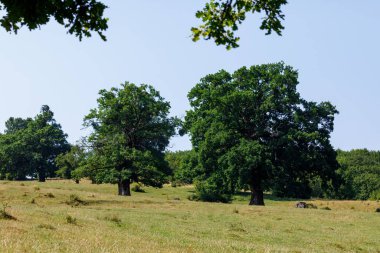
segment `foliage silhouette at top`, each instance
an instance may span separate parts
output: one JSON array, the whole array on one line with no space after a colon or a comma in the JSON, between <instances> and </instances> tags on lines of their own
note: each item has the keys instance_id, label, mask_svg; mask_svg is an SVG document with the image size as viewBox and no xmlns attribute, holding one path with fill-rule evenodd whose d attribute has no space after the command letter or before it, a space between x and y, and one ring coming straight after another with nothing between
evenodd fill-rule
<instances>
[{"instance_id":1,"label":"foliage silhouette at top","mask_svg":"<svg viewBox=\"0 0 380 253\"><path fill-rule=\"evenodd\" d=\"M192 89L188 95L192 109L188 111L185 120L185 129L189 132L193 146L198 155L198 161L203 170L203 180L198 183L199 194L205 193L208 197L212 193L225 199L224 196L246 188L251 190L252 196L250 204L263 205L263 191L268 183L272 180L286 176L295 179L307 180L310 176L319 175L326 181L333 176L338 165L336 159L336 153L330 143L330 134L333 130L334 115L338 112L329 102L316 103L303 100L297 90L298 72L282 63L253 66L249 68L244 67L231 74L223 70L205 77Z\"/></svg>"},{"instance_id":2,"label":"foliage silhouette at top","mask_svg":"<svg viewBox=\"0 0 380 253\"><path fill-rule=\"evenodd\" d=\"M284 19L284 15L281 10L281 7L287 3L287 0L210 0L201 11L196 12L196 17L202 20L202 24L198 27L191 28L193 41L197 41L202 37L207 40L212 39L215 41L216 45L224 45L228 49L239 47L238 42L241 39L235 34L238 29L240 24L245 20L248 13L258 13L263 12L265 13L260 29L266 31L266 35L271 34L274 30L279 36L284 28L280 21Z\"/></svg>"},{"instance_id":3,"label":"foliage silhouette at top","mask_svg":"<svg viewBox=\"0 0 380 253\"><path fill-rule=\"evenodd\" d=\"M0 25L5 28L7 32L17 32L21 27L25 26L30 30L34 30L47 23L53 18L60 24L69 29L68 33L73 34L81 40L83 36L90 37L92 32L96 32L103 40L107 40L103 33L108 27L107 23L108 19L104 17L104 10L108 7L100 1L93 0L0 0L0 8L5 14L0 19ZM211 0L205 4L204 8L196 13L196 17L202 20L202 24L191 29L193 41L197 41L202 37L207 40L212 38L217 45L225 45L227 49L238 47L238 42L240 38L235 35L241 23L245 20L248 13L258 13L263 12L264 16L260 28L270 35L274 30L279 36L284 28L280 22L285 18L280 8L287 3L287 0Z\"/></svg>"},{"instance_id":4,"label":"foliage silhouette at top","mask_svg":"<svg viewBox=\"0 0 380 253\"><path fill-rule=\"evenodd\" d=\"M108 27L107 23L107 19L102 16L106 7L103 3L95 0L0 0L0 8L5 14L0 19L1 26L5 28L5 31L17 33L20 28L24 26L30 30L34 30L47 23L53 18L60 24L67 28L68 28L68 33L73 34L81 40L83 36L87 37L91 37L91 32L96 32L103 40L107 40L103 33Z\"/></svg>"},{"instance_id":5,"label":"foliage silhouette at top","mask_svg":"<svg viewBox=\"0 0 380 253\"><path fill-rule=\"evenodd\" d=\"M140 182L146 185L161 187L170 172L168 165L164 158L164 151L169 143L169 139L175 134L175 129L178 124L178 120L168 116L170 106L151 85L142 85L138 86L129 82L122 84L120 88L113 88L109 90L100 90L97 109L92 109L85 119L85 125L93 128L93 133L89 136L88 141L93 151L88 159L88 173L98 183L117 183L119 188L119 195L130 195L130 182Z\"/></svg>"}]
</instances>

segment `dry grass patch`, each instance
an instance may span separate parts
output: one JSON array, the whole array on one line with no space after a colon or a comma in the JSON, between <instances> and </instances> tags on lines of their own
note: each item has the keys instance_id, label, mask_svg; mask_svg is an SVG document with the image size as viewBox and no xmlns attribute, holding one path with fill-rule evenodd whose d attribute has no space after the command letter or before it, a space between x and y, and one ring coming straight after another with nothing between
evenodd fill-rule
<instances>
[{"instance_id":1,"label":"dry grass patch","mask_svg":"<svg viewBox=\"0 0 380 253\"><path fill-rule=\"evenodd\" d=\"M16 220L15 216L14 218L11 214L9 214L7 210L9 207L8 203L4 203L3 203L1 208L0 206L0 219L7 220Z\"/></svg>"},{"instance_id":2,"label":"dry grass patch","mask_svg":"<svg viewBox=\"0 0 380 253\"><path fill-rule=\"evenodd\" d=\"M0 203L8 202L13 208L5 211L17 217L17 221L0 219L0 252L82 252L86 253L109 252L247 252L380 252L379 232L380 215L374 211L380 207L379 202L343 201L331 201L319 200L307 201L317 206L317 209L298 209L294 207L296 201L281 201L268 199L265 207L247 206L248 200L241 197L231 204L208 203L188 201L186 197L192 193L193 187L174 187L166 186L160 190L145 186L145 193L134 192L132 197L116 196L117 187L113 185L93 185L85 181L78 185L70 181L49 181L45 183L25 182L23 186L16 182L0 183ZM37 204L31 204L27 199L37 198ZM42 188L38 194L33 190L34 185ZM53 193L54 198L46 197L47 193ZM323 207L330 207L330 211L322 210ZM23 196L23 192L28 192L28 197Z\"/></svg>"}]
</instances>

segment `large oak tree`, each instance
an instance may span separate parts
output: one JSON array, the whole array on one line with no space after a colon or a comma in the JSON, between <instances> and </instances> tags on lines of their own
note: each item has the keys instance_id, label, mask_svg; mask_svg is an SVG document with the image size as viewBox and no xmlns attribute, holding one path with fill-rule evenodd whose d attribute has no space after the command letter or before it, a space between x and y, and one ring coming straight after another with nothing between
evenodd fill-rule
<instances>
[{"instance_id":1,"label":"large oak tree","mask_svg":"<svg viewBox=\"0 0 380 253\"><path fill-rule=\"evenodd\" d=\"M161 187L170 172L168 165L164 158L164 152L170 139L175 133L177 118L168 117L170 106L151 85L137 85L126 82L119 88L112 88L108 90L101 90L97 108L92 110L85 118L85 126L93 127L93 133L89 136L88 141L93 150L88 160L88 173L98 183L118 183L119 195L130 196L130 183L139 182L150 186Z\"/></svg>"},{"instance_id":2,"label":"large oak tree","mask_svg":"<svg viewBox=\"0 0 380 253\"><path fill-rule=\"evenodd\" d=\"M309 176L318 175L325 179L330 178L337 167L336 153L330 143L330 134L333 130L334 115L338 112L329 102L316 103L303 100L297 91L298 77L298 72L282 63L253 66L249 68L244 67L231 74L223 70L205 77L192 89L188 95L192 109L187 112L185 126L189 132L193 146L198 155L198 160L203 170L202 181L197 185L200 191L207 190L218 196L230 194L248 187L251 191L251 205L264 205L263 191L271 180L285 176L289 176L293 179L307 180Z\"/></svg>"}]
</instances>

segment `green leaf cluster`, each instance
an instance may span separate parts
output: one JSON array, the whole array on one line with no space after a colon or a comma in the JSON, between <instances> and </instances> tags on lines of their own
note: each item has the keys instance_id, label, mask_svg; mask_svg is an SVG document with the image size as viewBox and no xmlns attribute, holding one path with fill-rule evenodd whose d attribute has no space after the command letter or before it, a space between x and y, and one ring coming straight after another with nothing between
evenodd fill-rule
<instances>
[{"instance_id":1,"label":"green leaf cluster","mask_svg":"<svg viewBox=\"0 0 380 253\"><path fill-rule=\"evenodd\" d=\"M19 29L25 26L30 30L34 30L47 23L53 18L60 24L67 28L68 28L68 33L76 35L80 40L84 37L91 37L91 32L96 32L103 40L107 40L103 33L108 27L108 19L103 17L104 10L108 7L96 0L29 0L0 0L0 9L4 14L0 19L0 25L5 28L5 31L17 33Z\"/></svg>"},{"instance_id":2,"label":"green leaf cluster","mask_svg":"<svg viewBox=\"0 0 380 253\"><path fill-rule=\"evenodd\" d=\"M248 13L265 13L260 28L261 30L265 30L267 35L272 33L272 31L276 32L279 36L284 28L280 21L284 19L284 15L280 8L288 2L285 0L211 0L205 4L204 8L196 13L196 17L202 20L202 24L198 27L191 28L193 41L197 41L202 37L207 40L209 39L213 39L217 45L225 45L227 49L239 47L238 42L241 39L235 35L241 23L245 20Z\"/></svg>"},{"instance_id":3,"label":"green leaf cluster","mask_svg":"<svg viewBox=\"0 0 380 253\"><path fill-rule=\"evenodd\" d=\"M103 40L107 40L103 32L108 29L108 18L104 18L104 10L108 7L100 1L96 0L33 0L29 1L23 0L0 0L0 10L4 13L0 20L0 24L6 31L17 33L20 28L26 27L30 30L34 30L47 23L53 18L60 24L68 29L68 33L73 34L81 40L84 37L91 37L91 32L96 32ZM241 24L249 13L264 13L260 27L261 30L265 30L267 35L275 31L279 36L284 28L281 22L285 17L280 8L287 3L287 0L209 0L203 9L196 12L196 17L202 21L201 25L191 28L192 36L192 41L198 41L201 37L207 40L213 39L217 45L224 45L227 49L236 48L240 39L236 34Z\"/></svg>"}]
</instances>

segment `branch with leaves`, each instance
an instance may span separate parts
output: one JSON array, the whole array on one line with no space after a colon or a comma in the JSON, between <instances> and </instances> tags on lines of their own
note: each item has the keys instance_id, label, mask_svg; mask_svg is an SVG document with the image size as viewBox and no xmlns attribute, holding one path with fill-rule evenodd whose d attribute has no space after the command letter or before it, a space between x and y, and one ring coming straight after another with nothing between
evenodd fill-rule
<instances>
[{"instance_id":1,"label":"branch with leaves","mask_svg":"<svg viewBox=\"0 0 380 253\"><path fill-rule=\"evenodd\" d=\"M108 27L108 19L102 16L107 6L96 0L36 0L30 1L0 0L0 9L6 14L0 18L0 25L5 28L5 31L17 33L20 28L26 27L30 30L34 30L48 23L52 17L60 24L67 28L68 28L68 33L73 34L81 40L84 37L91 37L91 32L96 32L103 40L107 40L103 33Z\"/></svg>"},{"instance_id":2,"label":"branch with leaves","mask_svg":"<svg viewBox=\"0 0 380 253\"><path fill-rule=\"evenodd\" d=\"M108 27L108 19L103 16L107 6L97 0L35 0L31 1L11 0L0 0L0 9L4 14L0 19L0 24L6 31L17 33L19 29L25 26L30 30L34 30L48 23L52 17L60 24L69 29L68 33L73 34L81 40L84 37L91 37L92 32L97 33L103 40L107 40L103 33ZM217 45L224 45L228 49L239 47L238 42L240 38L235 34L246 17L250 13L265 13L260 28L260 29L265 30L267 35L272 33L273 31L279 35L284 28L281 22L285 17L280 8L287 3L287 0L211 0L205 4L204 8L196 13L196 17L202 20L202 25L191 28L193 41L197 41L201 38L208 40L213 39Z\"/></svg>"},{"instance_id":3,"label":"branch with leaves","mask_svg":"<svg viewBox=\"0 0 380 253\"><path fill-rule=\"evenodd\" d=\"M248 13L260 13L264 11L265 15L261 24L260 29L265 30L267 35L271 34L274 30L279 36L284 28L281 22L285 17L280 8L288 2L285 0L212 0L206 4L205 7L196 13L196 17L202 20L202 24L200 26L191 28L193 41L197 41L201 38L208 40L213 39L217 45L224 45L227 49L236 48L240 39L235 33L239 29L239 25L245 20Z\"/></svg>"}]
</instances>

